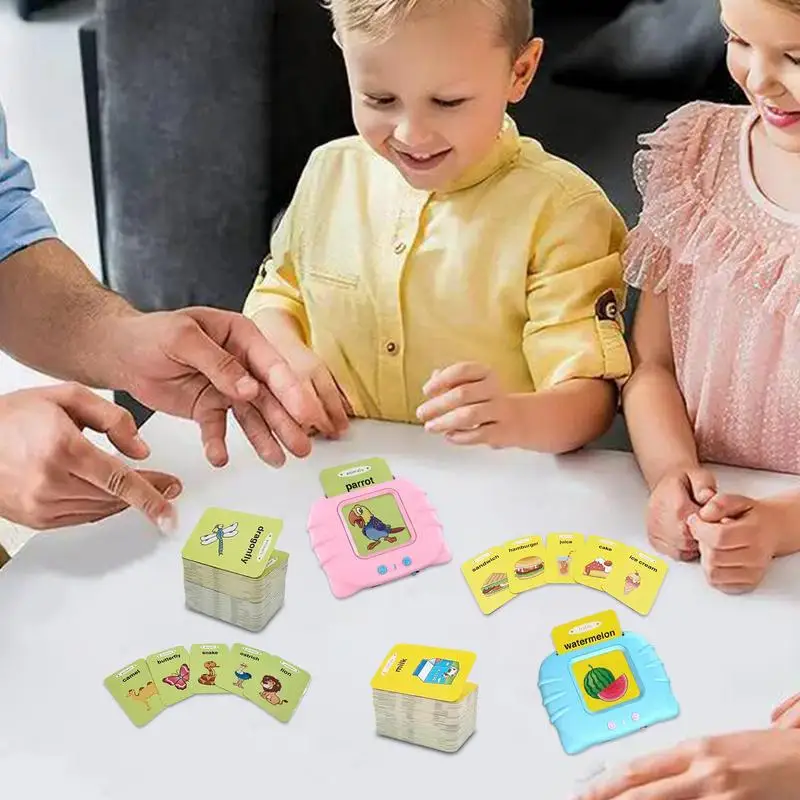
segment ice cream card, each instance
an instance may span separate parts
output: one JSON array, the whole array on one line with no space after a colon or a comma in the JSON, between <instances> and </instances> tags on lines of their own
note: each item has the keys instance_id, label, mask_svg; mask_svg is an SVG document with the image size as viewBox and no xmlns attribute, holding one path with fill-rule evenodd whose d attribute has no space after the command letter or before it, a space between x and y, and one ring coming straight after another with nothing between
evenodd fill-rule
<instances>
[{"instance_id":1,"label":"ice cream card","mask_svg":"<svg viewBox=\"0 0 800 800\"><path fill-rule=\"evenodd\" d=\"M618 568L612 572L605 587L607 593L641 615L647 615L651 610L666 576L668 565L661 559L634 548L625 547L621 545L619 551Z\"/></svg>"}]
</instances>

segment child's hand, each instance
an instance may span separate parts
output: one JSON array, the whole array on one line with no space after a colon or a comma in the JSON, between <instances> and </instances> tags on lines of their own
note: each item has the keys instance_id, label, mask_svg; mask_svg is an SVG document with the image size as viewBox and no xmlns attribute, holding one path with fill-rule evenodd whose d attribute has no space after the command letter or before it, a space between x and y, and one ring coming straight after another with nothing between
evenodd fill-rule
<instances>
[{"instance_id":1,"label":"child's hand","mask_svg":"<svg viewBox=\"0 0 800 800\"><path fill-rule=\"evenodd\" d=\"M673 558L688 561L694 560L699 557L699 545L690 532L687 522L688 518L699 511L700 507L714 496L716 489L716 479L709 470L699 467L681 468L666 473L652 491L648 505L647 518L647 526L649 538L656 550Z\"/></svg>"},{"instance_id":2,"label":"child's hand","mask_svg":"<svg viewBox=\"0 0 800 800\"><path fill-rule=\"evenodd\" d=\"M417 415L427 431L443 434L448 441L460 445L485 444L495 448L514 446L520 440L517 428L518 423L513 414L509 395L504 392L495 373L487 367L476 363L460 363L435 372L423 388L424 395L429 399L418 408Z\"/></svg>"},{"instance_id":3,"label":"child's hand","mask_svg":"<svg viewBox=\"0 0 800 800\"><path fill-rule=\"evenodd\" d=\"M777 707L772 713L771 719L774 727L783 728L800 728L800 692Z\"/></svg>"},{"instance_id":4,"label":"child's hand","mask_svg":"<svg viewBox=\"0 0 800 800\"><path fill-rule=\"evenodd\" d=\"M733 495L718 495L707 503L689 522L690 529L699 543L702 564L710 585L728 593L741 593L751 591L761 582L777 550L782 530L790 522L785 504L774 500L759 500Z\"/></svg>"},{"instance_id":5,"label":"child's hand","mask_svg":"<svg viewBox=\"0 0 800 800\"><path fill-rule=\"evenodd\" d=\"M630 764L623 775L594 788L581 796L580 800L674 800L681 797L690 800L720 800L724 798L747 800L766 798L770 800L792 800L797 797L800 784L800 731L772 729L719 736L696 742L688 742L666 752L640 759Z\"/></svg>"}]
</instances>

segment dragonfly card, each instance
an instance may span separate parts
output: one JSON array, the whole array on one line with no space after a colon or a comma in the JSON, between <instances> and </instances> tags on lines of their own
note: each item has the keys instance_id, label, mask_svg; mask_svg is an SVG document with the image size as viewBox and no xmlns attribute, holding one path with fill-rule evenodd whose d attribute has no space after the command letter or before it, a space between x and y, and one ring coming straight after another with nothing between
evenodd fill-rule
<instances>
[{"instance_id":1,"label":"dragonfly card","mask_svg":"<svg viewBox=\"0 0 800 800\"><path fill-rule=\"evenodd\" d=\"M106 678L104 684L108 690L134 725L141 727L152 721L164 708L157 686L153 679L146 661L141 659L125 667Z\"/></svg>"},{"instance_id":2,"label":"dragonfly card","mask_svg":"<svg viewBox=\"0 0 800 800\"><path fill-rule=\"evenodd\" d=\"M225 644L193 644L190 651L190 679L193 692L197 694L210 694L227 693L227 690L217 683L227 658L228 648Z\"/></svg>"},{"instance_id":3,"label":"dragonfly card","mask_svg":"<svg viewBox=\"0 0 800 800\"><path fill-rule=\"evenodd\" d=\"M146 660L155 684L158 688L162 700L165 706L171 706L191 697L194 693L190 682L189 653L184 647L179 646L148 656Z\"/></svg>"}]
</instances>

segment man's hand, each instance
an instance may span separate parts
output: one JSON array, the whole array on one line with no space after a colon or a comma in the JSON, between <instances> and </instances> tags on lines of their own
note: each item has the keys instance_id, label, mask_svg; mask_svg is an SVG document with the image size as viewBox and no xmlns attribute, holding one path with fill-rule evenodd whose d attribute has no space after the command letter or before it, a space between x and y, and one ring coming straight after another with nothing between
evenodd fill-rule
<instances>
[{"instance_id":1,"label":"man's hand","mask_svg":"<svg viewBox=\"0 0 800 800\"><path fill-rule=\"evenodd\" d=\"M784 530L793 524L793 518L797 514L787 503L777 498L758 500L736 495L717 495L689 520L690 530L699 543L702 565L710 584L727 593L737 594L753 591L763 579L779 548L779 543Z\"/></svg>"},{"instance_id":2,"label":"man's hand","mask_svg":"<svg viewBox=\"0 0 800 800\"><path fill-rule=\"evenodd\" d=\"M422 389L428 400L419 407L417 415L427 431L444 435L449 442L460 445L484 444L497 448L516 446L520 443L519 418L513 413L514 405L509 395L503 391L496 374L488 367L475 363L459 363L434 373Z\"/></svg>"},{"instance_id":3,"label":"man's hand","mask_svg":"<svg viewBox=\"0 0 800 800\"><path fill-rule=\"evenodd\" d=\"M647 526L649 539L657 551L677 560L691 561L699 558L699 546L688 527L688 519L716 494L716 479L709 470L699 467L677 468L665 474L653 488L648 505L647 516Z\"/></svg>"},{"instance_id":4,"label":"man's hand","mask_svg":"<svg viewBox=\"0 0 800 800\"><path fill-rule=\"evenodd\" d=\"M226 429L227 413L230 408L261 459L278 467L286 461L282 446L297 457L309 455L311 444L307 431L315 429L333 437L335 431L319 399L299 378L252 322L239 314L210 308L190 308L179 311L129 315L121 318L115 327L115 350L121 354L120 375L121 386L150 408L194 420L199 424L207 458L215 467L227 464Z\"/></svg>"},{"instance_id":5,"label":"man's hand","mask_svg":"<svg viewBox=\"0 0 800 800\"><path fill-rule=\"evenodd\" d=\"M120 460L92 445L82 432L86 428L104 433L120 452L133 459L145 459L150 450L139 436L132 415L79 385L66 385L15 392L0 397L0 516L28 527L41 530L81 524L105 518L132 506L137 508L166 533L174 527L174 515L169 500L178 496L182 487L177 477L163 473L134 470Z\"/></svg>"},{"instance_id":6,"label":"man's hand","mask_svg":"<svg viewBox=\"0 0 800 800\"><path fill-rule=\"evenodd\" d=\"M610 780L580 796L580 800L795 800L800 784L800 731L772 729L719 736L696 742L688 742L666 752L637 760L630 765L621 777Z\"/></svg>"}]
</instances>

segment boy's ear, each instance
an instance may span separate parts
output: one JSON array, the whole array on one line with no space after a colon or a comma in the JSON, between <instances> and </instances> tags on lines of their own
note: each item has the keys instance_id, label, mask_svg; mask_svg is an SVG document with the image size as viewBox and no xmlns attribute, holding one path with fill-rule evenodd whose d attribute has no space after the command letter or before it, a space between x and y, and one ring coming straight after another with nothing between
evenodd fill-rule
<instances>
[{"instance_id":1,"label":"boy's ear","mask_svg":"<svg viewBox=\"0 0 800 800\"><path fill-rule=\"evenodd\" d=\"M338 30L334 30L334 31L332 36L333 40L339 49L342 49L342 45Z\"/></svg>"},{"instance_id":2,"label":"boy's ear","mask_svg":"<svg viewBox=\"0 0 800 800\"><path fill-rule=\"evenodd\" d=\"M513 77L509 97L509 102L518 103L524 98L539 68L544 48L544 40L538 37L532 39L517 58L513 66Z\"/></svg>"}]
</instances>

